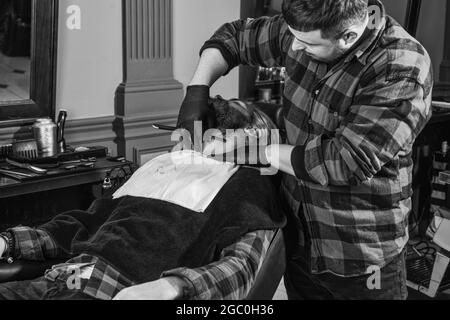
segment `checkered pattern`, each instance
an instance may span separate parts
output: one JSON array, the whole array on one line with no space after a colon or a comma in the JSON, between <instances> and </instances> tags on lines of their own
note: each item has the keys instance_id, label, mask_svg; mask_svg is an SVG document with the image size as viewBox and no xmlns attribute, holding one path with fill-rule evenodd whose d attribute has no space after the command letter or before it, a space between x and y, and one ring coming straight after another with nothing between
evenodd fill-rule
<instances>
[{"instance_id":1,"label":"checkered pattern","mask_svg":"<svg viewBox=\"0 0 450 320\"><path fill-rule=\"evenodd\" d=\"M83 254L74 258L69 260L65 263L53 266L52 269L46 271L45 278L51 281L62 281L66 282L73 274L73 268L79 270L81 274L86 267L93 267L93 271L89 279L81 279L81 286L83 289L83 293L95 298L103 300L110 300L120 291L126 287L133 285L133 282L123 276L117 271L103 261L93 256Z\"/></svg>"},{"instance_id":2,"label":"checkered pattern","mask_svg":"<svg viewBox=\"0 0 450 320\"><path fill-rule=\"evenodd\" d=\"M274 231L268 230L263 230L246 234L240 241L233 245L224 249L221 253L221 257L218 261L196 269L180 268L164 272L162 276L177 276L183 278L187 281L192 284L191 289L188 296L196 300L216 300L220 299L229 300L238 300L246 297L254 281L256 275L268 250L270 243L274 235Z\"/></svg>"},{"instance_id":3,"label":"checkered pattern","mask_svg":"<svg viewBox=\"0 0 450 320\"><path fill-rule=\"evenodd\" d=\"M382 15L381 24L367 30L362 39L345 57L331 67L312 59L302 51L292 51L293 37L281 15L236 21L222 26L202 48L219 48L231 69L239 64L270 66L285 66L287 74L284 93L285 122L289 144L296 146L291 158L297 177L285 176L284 183L287 199L295 215L302 208L303 225L300 239L310 248L312 273L330 272L345 276L361 275L372 265L382 266L401 252L408 239L407 226L411 205L412 159L413 142L431 116L431 94L433 77L430 59L424 48L390 17L386 16L381 1L368 1L372 5L379 5Z\"/></svg>"},{"instance_id":4,"label":"checkered pattern","mask_svg":"<svg viewBox=\"0 0 450 320\"><path fill-rule=\"evenodd\" d=\"M164 272L162 276L177 276L186 280L191 286L187 290L186 299L241 299L246 296L253 282L255 275L259 269L268 249L274 234L274 230L259 230L245 235L237 242L222 250L220 260L211 264L197 269L179 268ZM55 266L45 272L45 278L51 281L62 281L66 282L73 273L74 267L82 273L85 268L94 267L90 279L81 279L81 287L84 293L92 297L103 300L110 300L120 291L125 288L136 284L125 277L112 267L97 257L83 254ZM48 234L41 230L23 226L9 229L14 234L17 250L14 256L29 260L40 260L44 257L53 258L57 257L62 252Z\"/></svg>"},{"instance_id":5,"label":"checkered pattern","mask_svg":"<svg viewBox=\"0 0 450 320\"><path fill-rule=\"evenodd\" d=\"M15 251L13 254L13 258L19 259L39 261L43 261L46 259L54 258L62 254L62 253L48 234L42 230L34 229L30 229L29 227L19 226L7 231L11 231L15 238Z\"/></svg>"},{"instance_id":6,"label":"checkered pattern","mask_svg":"<svg viewBox=\"0 0 450 320\"><path fill-rule=\"evenodd\" d=\"M450 200L448 196L448 186L446 182L439 179L439 174L442 172L447 170L448 164L448 160L447 155L439 151L434 153L433 161L432 166L432 181L431 188L430 205L430 209L431 213L436 214L441 210L448 211L449 209Z\"/></svg>"}]
</instances>

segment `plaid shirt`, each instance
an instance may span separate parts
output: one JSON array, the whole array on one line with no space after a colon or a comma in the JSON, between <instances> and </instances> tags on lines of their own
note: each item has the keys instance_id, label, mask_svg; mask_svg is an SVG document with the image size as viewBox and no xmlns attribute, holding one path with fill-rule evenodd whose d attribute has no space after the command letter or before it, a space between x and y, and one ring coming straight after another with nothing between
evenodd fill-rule
<instances>
[{"instance_id":1,"label":"plaid shirt","mask_svg":"<svg viewBox=\"0 0 450 320\"><path fill-rule=\"evenodd\" d=\"M297 177L285 175L282 187L288 203L292 210L288 224L297 228L293 246L304 246L308 254L312 273L330 272L342 276L354 276L364 274L370 266L383 266L400 253L408 241L408 216L411 208L412 148L414 141L431 116L432 75L430 58L424 48L390 17L385 15L383 4L377 1L369 1L369 5L377 5L381 11L379 23L370 24L361 40L338 62L332 66L314 60L302 51L293 51L292 46L294 39L281 15L236 21L222 26L203 47L219 49L229 65L229 70L240 64L269 67L285 66L286 74L283 102L288 143L295 146L291 159Z\"/></svg>"},{"instance_id":2,"label":"plaid shirt","mask_svg":"<svg viewBox=\"0 0 450 320\"><path fill-rule=\"evenodd\" d=\"M177 276L185 279L190 286L184 299L242 299L248 294L256 274L260 267L274 234L274 230L259 230L245 235L237 242L223 249L219 260L208 265L197 269L181 268L165 271L162 276ZM45 272L45 278L51 281L62 281L67 282L74 273L75 269L80 271L80 289L86 294L97 299L110 300L120 291L125 288L136 284L123 276L115 269L97 257L83 254L71 259L64 263L56 265ZM41 261L48 259L64 256L62 251L48 234L42 230L33 228L20 226L10 229L15 238L15 248L14 257L20 259ZM93 272L84 277L83 273L89 269Z\"/></svg>"}]
</instances>

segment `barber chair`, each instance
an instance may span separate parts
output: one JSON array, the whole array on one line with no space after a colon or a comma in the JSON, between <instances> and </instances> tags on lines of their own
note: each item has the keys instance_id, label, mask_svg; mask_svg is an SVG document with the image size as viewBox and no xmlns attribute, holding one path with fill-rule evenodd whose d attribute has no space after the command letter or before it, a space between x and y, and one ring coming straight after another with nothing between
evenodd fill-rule
<instances>
[{"instance_id":1,"label":"barber chair","mask_svg":"<svg viewBox=\"0 0 450 320\"><path fill-rule=\"evenodd\" d=\"M275 293L282 278L285 268L285 253L283 235L282 230L277 230L272 240L266 256L256 277L254 283L245 300L271 300ZM62 260L51 260L43 262L24 261L18 260L10 264L3 261L0 262L0 283L15 281L31 280L40 277L44 275L45 270L49 269L56 264L63 263L66 259Z\"/></svg>"},{"instance_id":2,"label":"barber chair","mask_svg":"<svg viewBox=\"0 0 450 320\"><path fill-rule=\"evenodd\" d=\"M282 229L276 231L261 267L256 276L254 283L245 300L272 300L281 280L285 270L286 262L285 248Z\"/></svg>"},{"instance_id":3,"label":"barber chair","mask_svg":"<svg viewBox=\"0 0 450 320\"><path fill-rule=\"evenodd\" d=\"M282 230L277 230L272 240L266 256L256 277L254 283L245 300L271 300L275 293L282 278L285 268L285 250ZM56 264L63 263L66 259L62 260L51 260L43 262L38 262L17 260L11 264L1 261L0 264L0 283L15 281L31 280L40 277L44 275L45 270L49 269Z\"/></svg>"},{"instance_id":4,"label":"barber chair","mask_svg":"<svg viewBox=\"0 0 450 320\"><path fill-rule=\"evenodd\" d=\"M66 260L50 260L43 262L28 261L22 260L18 260L10 264L4 261L0 261L0 283L16 281L31 280L40 277L44 275L45 270L50 269L54 265L64 262Z\"/></svg>"},{"instance_id":5,"label":"barber chair","mask_svg":"<svg viewBox=\"0 0 450 320\"><path fill-rule=\"evenodd\" d=\"M285 270L285 248L282 229L278 229L275 233L260 269L256 276L254 283L245 300L271 300L275 293L281 280ZM0 260L0 283L15 281L28 280L34 279L44 275L45 270L56 264L62 263L66 260L52 260L44 262L40 262L22 261L18 260L10 264ZM283 119L280 106L277 110L274 105L266 104L259 104L256 106L271 117L275 124L282 128ZM278 177L274 176L274 183L277 183Z\"/></svg>"}]
</instances>

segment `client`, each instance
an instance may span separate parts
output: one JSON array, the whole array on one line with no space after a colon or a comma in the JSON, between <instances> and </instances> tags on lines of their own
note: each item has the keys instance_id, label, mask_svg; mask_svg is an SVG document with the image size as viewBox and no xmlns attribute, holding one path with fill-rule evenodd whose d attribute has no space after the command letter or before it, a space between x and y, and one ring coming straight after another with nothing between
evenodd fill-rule
<instances>
[{"instance_id":1,"label":"client","mask_svg":"<svg viewBox=\"0 0 450 320\"><path fill-rule=\"evenodd\" d=\"M0 284L0 299L244 299L250 289L276 229L284 226L285 219L281 212L276 190L269 177L260 175L259 171L208 158L195 151L183 150L160 156L144 165L109 199L96 200L88 211L75 210L63 213L37 228L18 226L0 234L0 256L8 260L21 259L42 261L46 259L60 258L67 259L65 263L55 265L41 277L31 280ZM262 112L248 108L241 102L216 98L211 100L211 107L216 111L216 128L222 132L228 129L272 129L271 121Z\"/></svg>"}]
</instances>

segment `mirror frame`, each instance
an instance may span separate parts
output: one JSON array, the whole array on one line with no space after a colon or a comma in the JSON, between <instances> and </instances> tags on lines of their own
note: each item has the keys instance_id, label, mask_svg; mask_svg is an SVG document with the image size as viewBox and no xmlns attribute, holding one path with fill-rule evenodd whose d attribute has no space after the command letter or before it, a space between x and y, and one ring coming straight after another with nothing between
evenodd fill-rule
<instances>
[{"instance_id":1,"label":"mirror frame","mask_svg":"<svg viewBox=\"0 0 450 320\"><path fill-rule=\"evenodd\" d=\"M32 20L30 82L30 98L25 100L10 101L0 102L0 127L4 127L24 125L34 122L36 118L43 117L49 117L54 120L55 115L56 75L58 20L58 0L32 0Z\"/></svg>"}]
</instances>

